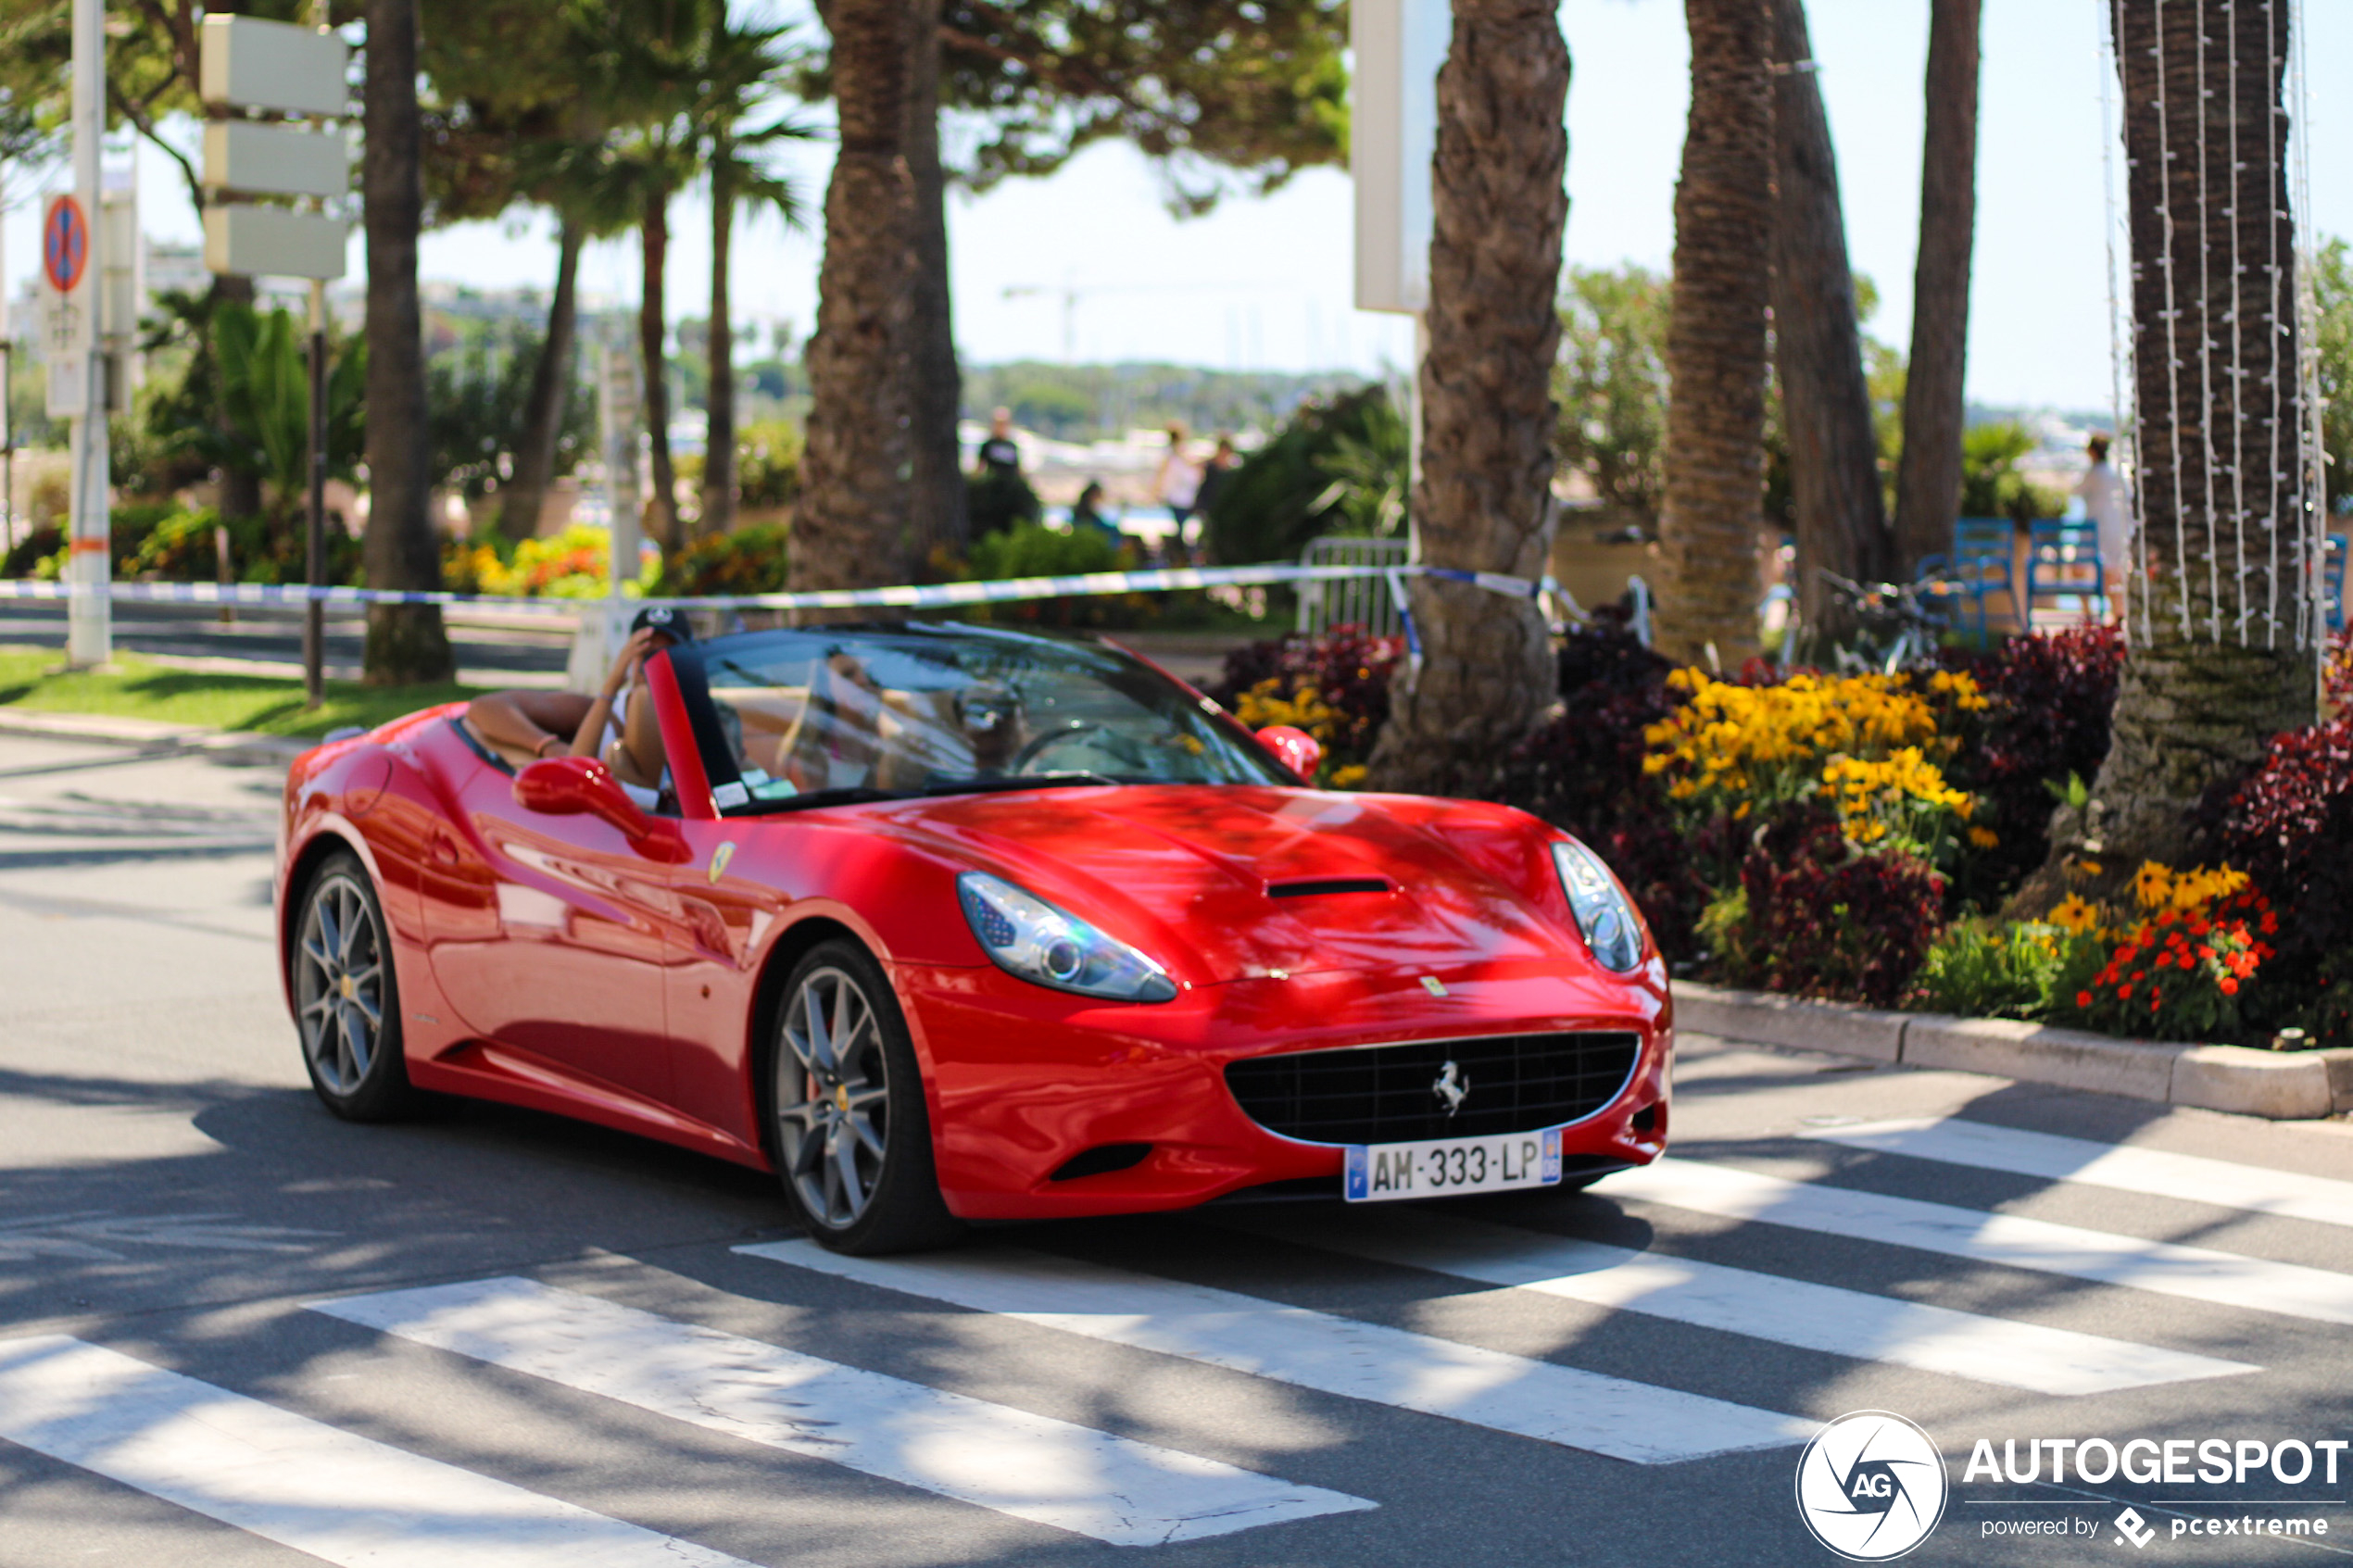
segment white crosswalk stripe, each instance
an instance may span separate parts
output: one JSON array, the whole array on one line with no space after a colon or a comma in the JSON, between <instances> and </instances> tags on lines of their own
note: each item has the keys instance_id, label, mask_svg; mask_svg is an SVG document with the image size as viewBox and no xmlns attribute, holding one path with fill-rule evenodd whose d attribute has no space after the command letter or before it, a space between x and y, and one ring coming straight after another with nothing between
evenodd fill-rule
<instances>
[{"instance_id":1,"label":"white crosswalk stripe","mask_svg":"<svg viewBox=\"0 0 2353 1568\"><path fill-rule=\"evenodd\" d=\"M738 1559L360 1436L100 1347L59 1335L0 1340L0 1436L329 1562L358 1568L744 1568Z\"/></svg>"},{"instance_id":2,"label":"white crosswalk stripe","mask_svg":"<svg viewBox=\"0 0 2353 1568\"><path fill-rule=\"evenodd\" d=\"M1236 1228L1353 1255L1805 1348L2059 1395L2079 1395L2253 1372L2252 1365L1738 1269L1691 1259L1642 1252L1423 1211L1227 1222Z\"/></svg>"},{"instance_id":3,"label":"white crosswalk stripe","mask_svg":"<svg viewBox=\"0 0 2353 1568\"><path fill-rule=\"evenodd\" d=\"M1637 1462L1664 1463L1800 1442L1813 1436L1817 1422L1223 1291L1033 1252L980 1249L932 1257L871 1260L837 1256L806 1240L740 1246L736 1251L908 1294L1335 1394L1442 1416Z\"/></svg>"},{"instance_id":4,"label":"white crosswalk stripe","mask_svg":"<svg viewBox=\"0 0 2353 1568\"><path fill-rule=\"evenodd\" d=\"M2353 1276L2209 1249L2131 1237L2060 1223L1780 1178L1733 1167L1673 1158L1604 1178L1595 1192L1738 1220L1761 1222L2255 1311L2353 1325Z\"/></svg>"},{"instance_id":5,"label":"white crosswalk stripe","mask_svg":"<svg viewBox=\"0 0 2353 1568\"><path fill-rule=\"evenodd\" d=\"M559 1383L774 1449L802 1454L1119 1546L1154 1545L1213 1537L1285 1520L1374 1507L1366 1499L1273 1479L1238 1467L873 1373L516 1277L315 1302L312 1309L403 1338Z\"/></svg>"},{"instance_id":6,"label":"white crosswalk stripe","mask_svg":"<svg viewBox=\"0 0 2353 1568\"><path fill-rule=\"evenodd\" d=\"M2166 1151L2111 1145L1952 1118L1898 1120L1807 1130L1803 1135L1812 1139L1931 1160L2065 1181L2344 1227L2353 1227L2353 1183Z\"/></svg>"}]
</instances>

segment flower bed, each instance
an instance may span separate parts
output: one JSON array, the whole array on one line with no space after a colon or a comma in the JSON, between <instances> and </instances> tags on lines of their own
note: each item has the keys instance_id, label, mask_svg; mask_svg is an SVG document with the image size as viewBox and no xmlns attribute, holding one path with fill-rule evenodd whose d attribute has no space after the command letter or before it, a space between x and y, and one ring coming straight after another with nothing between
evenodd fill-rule
<instances>
[{"instance_id":1,"label":"flower bed","mask_svg":"<svg viewBox=\"0 0 2353 1568\"><path fill-rule=\"evenodd\" d=\"M1494 767L1485 793L1574 832L1605 856L1641 904L1678 973L1778 994L2034 1021L2154 1039L2329 1045L2353 1043L2353 717L2279 736L2246 777L2217 792L2199 812L2204 866L2145 866L2119 909L2070 896L2043 921L1999 922L1990 916L2049 852L2045 830L2055 800L2079 799L2103 760L2123 646L2111 628L2029 636L1896 673L1842 676L1749 669L1731 681L1666 665L1607 614L1567 636L1560 656L1560 707ZM1288 638L1237 651L1215 695L1248 723L1298 722L1327 746L1327 785L1357 784L1386 716L1396 646L1344 628L1325 638ZM2339 703L2353 696L2353 658L2340 649L2331 678Z\"/></svg>"}]
</instances>

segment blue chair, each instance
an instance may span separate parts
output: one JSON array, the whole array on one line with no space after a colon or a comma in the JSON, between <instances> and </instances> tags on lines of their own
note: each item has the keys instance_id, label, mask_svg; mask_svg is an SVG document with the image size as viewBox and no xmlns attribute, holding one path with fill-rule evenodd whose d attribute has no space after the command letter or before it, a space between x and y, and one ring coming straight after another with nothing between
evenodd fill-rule
<instances>
[{"instance_id":1,"label":"blue chair","mask_svg":"<svg viewBox=\"0 0 2353 1568\"><path fill-rule=\"evenodd\" d=\"M2027 618L2030 621L2034 609L2046 604L2053 610L2089 621L2106 613L2108 606L2095 523L2088 520L2046 519L2031 521L2027 590Z\"/></svg>"},{"instance_id":2,"label":"blue chair","mask_svg":"<svg viewBox=\"0 0 2353 1568\"><path fill-rule=\"evenodd\" d=\"M1939 598L1965 602L1980 646L1991 639L1985 601L1997 594L2006 598L2013 614L2025 621L2017 591L2012 554L2013 524L2001 518L1961 518L1956 523L1954 547L1949 555L1931 555L1921 558L1915 581L1937 585ZM1951 617L1957 625L1960 616Z\"/></svg>"},{"instance_id":3,"label":"blue chair","mask_svg":"<svg viewBox=\"0 0 2353 1568\"><path fill-rule=\"evenodd\" d=\"M2346 582L2348 552L2353 550L2353 542L2345 534L2332 534L2327 537L2322 571L2322 597L2326 626L2330 632L2343 632L2346 627Z\"/></svg>"}]
</instances>

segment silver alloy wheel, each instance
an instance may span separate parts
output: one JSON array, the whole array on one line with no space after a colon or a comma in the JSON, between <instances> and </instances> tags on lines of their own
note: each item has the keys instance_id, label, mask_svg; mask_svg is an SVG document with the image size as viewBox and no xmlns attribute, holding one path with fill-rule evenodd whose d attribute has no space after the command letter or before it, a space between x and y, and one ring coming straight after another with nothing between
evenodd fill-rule
<instances>
[{"instance_id":1,"label":"silver alloy wheel","mask_svg":"<svg viewBox=\"0 0 2353 1568\"><path fill-rule=\"evenodd\" d=\"M304 911L296 957L297 1014L306 1058L318 1081L333 1095L347 1097L357 1092L367 1076L384 1033L384 946L367 891L347 872L337 870L321 876L312 886Z\"/></svg>"},{"instance_id":2,"label":"silver alloy wheel","mask_svg":"<svg viewBox=\"0 0 2353 1568\"><path fill-rule=\"evenodd\" d=\"M831 1230L854 1225L871 1206L885 1168L888 1135L887 1065L881 1031L873 1005L856 980L843 970L828 966L809 972L787 998L783 1014L781 1047L776 1054L776 1102L781 1161L806 1213Z\"/></svg>"}]
</instances>

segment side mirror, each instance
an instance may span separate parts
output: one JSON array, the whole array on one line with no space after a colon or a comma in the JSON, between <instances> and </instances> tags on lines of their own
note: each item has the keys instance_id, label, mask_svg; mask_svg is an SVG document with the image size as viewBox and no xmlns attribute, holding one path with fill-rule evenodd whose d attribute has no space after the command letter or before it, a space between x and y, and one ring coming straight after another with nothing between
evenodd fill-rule
<instances>
[{"instance_id":1,"label":"side mirror","mask_svg":"<svg viewBox=\"0 0 2353 1568\"><path fill-rule=\"evenodd\" d=\"M1292 725L1274 725L1256 731L1256 739L1267 752L1302 780L1312 782L1323 759L1323 747L1311 734Z\"/></svg>"},{"instance_id":2,"label":"side mirror","mask_svg":"<svg viewBox=\"0 0 2353 1568\"><path fill-rule=\"evenodd\" d=\"M517 774L511 792L516 803L530 811L551 816L591 814L606 822L625 834L635 848L652 859L668 861L685 859L686 844L673 824L647 814L629 796L602 762L591 757L568 756L534 761Z\"/></svg>"}]
</instances>

